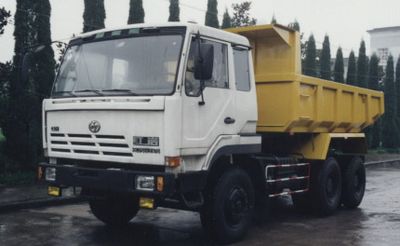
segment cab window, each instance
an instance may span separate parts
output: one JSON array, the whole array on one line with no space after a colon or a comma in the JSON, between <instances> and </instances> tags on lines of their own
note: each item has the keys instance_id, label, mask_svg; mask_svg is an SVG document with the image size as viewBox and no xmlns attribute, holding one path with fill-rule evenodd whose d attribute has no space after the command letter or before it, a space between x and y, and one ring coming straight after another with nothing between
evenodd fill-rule
<instances>
[{"instance_id":1,"label":"cab window","mask_svg":"<svg viewBox=\"0 0 400 246\"><path fill-rule=\"evenodd\" d=\"M213 45L214 49L213 74L211 79L203 82L205 87L224 88L226 89L229 88L228 63L228 45L217 42L203 39L202 38L200 42ZM200 95L200 91L201 81L194 79L194 64L195 64L194 60L198 51L198 40L193 37L191 44L187 65L185 79L185 91L188 96L196 96L196 97Z\"/></svg>"},{"instance_id":2,"label":"cab window","mask_svg":"<svg viewBox=\"0 0 400 246\"><path fill-rule=\"evenodd\" d=\"M249 51L246 49L240 49L234 48L233 52L234 58L235 73L236 89L240 91L250 91L250 76L249 55Z\"/></svg>"}]
</instances>

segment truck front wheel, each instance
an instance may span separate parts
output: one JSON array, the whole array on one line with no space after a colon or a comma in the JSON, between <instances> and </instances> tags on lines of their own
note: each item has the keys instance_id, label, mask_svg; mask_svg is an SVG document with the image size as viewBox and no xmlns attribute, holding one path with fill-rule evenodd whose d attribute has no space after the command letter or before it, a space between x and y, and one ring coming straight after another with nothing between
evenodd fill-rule
<instances>
[{"instance_id":1,"label":"truck front wheel","mask_svg":"<svg viewBox=\"0 0 400 246\"><path fill-rule=\"evenodd\" d=\"M97 198L91 198L89 201L89 205L91 210L95 217L109 226L118 227L126 225L137 213L139 209L138 199L134 197L130 197L117 195L106 195L105 197Z\"/></svg>"},{"instance_id":2,"label":"truck front wheel","mask_svg":"<svg viewBox=\"0 0 400 246\"><path fill-rule=\"evenodd\" d=\"M212 191L212 195L205 202L203 210L201 213L202 224L215 240L221 243L231 243L239 240L245 235L250 225L253 214L255 201L254 187L253 186L250 178L244 170L238 168L234 168L227 171L221 176L216 185Z\"/></svg>"},{"instance_id":3,"label":"truck front wheel","mask_svg":"<svg viewBox=\"0 0 400 246\"><path fill-rule=\"evenodd\" d=\"M360 157L354 157L344 171L343 189L342 200L344 206L348 208L354 208L358 207L362 200L364 195L366 182L366 174L365 167L363 161Z\"/></svg>"}]
</instances>

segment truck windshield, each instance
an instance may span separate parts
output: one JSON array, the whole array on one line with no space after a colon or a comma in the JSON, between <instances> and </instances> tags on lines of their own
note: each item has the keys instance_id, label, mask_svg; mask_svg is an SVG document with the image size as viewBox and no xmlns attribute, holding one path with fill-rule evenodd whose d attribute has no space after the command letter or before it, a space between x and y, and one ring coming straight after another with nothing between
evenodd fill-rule
<instances>
[{"instance_id":1,"label":"truck windshield","mask_svg":"<svg viewBox=\"0 0 400 246\"><path fill-rule=\"evenodd\" d=\"M66 52L57 78L53 90L53 96L69 97L86 95L91 96L118 95L161 95L170 94L174 91L177 69L179 61L183 39L183 35L159 35L155 36L141 36L121 39L107 40L97 42L85 43L69 47Z\"/></svg>"}]
</instances>

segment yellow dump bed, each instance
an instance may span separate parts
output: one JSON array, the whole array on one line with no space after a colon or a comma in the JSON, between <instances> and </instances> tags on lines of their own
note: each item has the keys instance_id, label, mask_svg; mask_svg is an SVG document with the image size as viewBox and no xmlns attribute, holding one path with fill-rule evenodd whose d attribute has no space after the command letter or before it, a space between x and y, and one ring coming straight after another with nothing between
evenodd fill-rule
<instances>
[{"instance_id":1,"label":"yellow dump bed","mask_svg":"<svg viewBox=\"0 0 400 246\"><path fill-rule=\"evenodd\" d=\"M258 117L257 132L287 132L291 133L304 132L313 132L317 133L326 132L344 133L349 132L359 132L364 128L374 123L384 112L384 96L382 92L362 88L302 75L301 64L300 38L298 32L279 25L263 25L230 29L226 30L246 36L250 41L252 48L258 100Z\"/></svg>"}]
</instances>

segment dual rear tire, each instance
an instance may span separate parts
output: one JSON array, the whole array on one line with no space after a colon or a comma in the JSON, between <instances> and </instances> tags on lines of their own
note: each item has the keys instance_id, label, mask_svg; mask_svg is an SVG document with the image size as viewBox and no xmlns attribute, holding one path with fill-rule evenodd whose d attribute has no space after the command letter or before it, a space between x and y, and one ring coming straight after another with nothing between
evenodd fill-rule
<instances>
[{"instance_id":1,"label":"dual rear tire","mask_svg":"<svg viewBox=\"0 0 400 246\"><path fill-rule=\"evenodd\" d=\"M365 168L362 159L359 157L352 158L351 161L344 165L342 170L335 158L330 157L323 163L319 165L315 163L312 167L311 182L310 192L306 194L292 196L293 202L296 208L303 209L312 209L322 215L330 215L334 213L342 203L345 207L353 209L359 206L364 196L366 179L365 174Z\"/></svg>"},{"instance_id":2,"label":"dual rear tire","mask_svg":"<svg viewBox=\"0 0 400 246\"><path fill-rule=\"evenodd\" d=\"M363 161L360 157L354 157L345 169L343 173L343 183L342 202L344 206L350 209L357 208L361 203L364 196L366 183L366 172L365 167Z\"/></svg>"}]
</instances>

